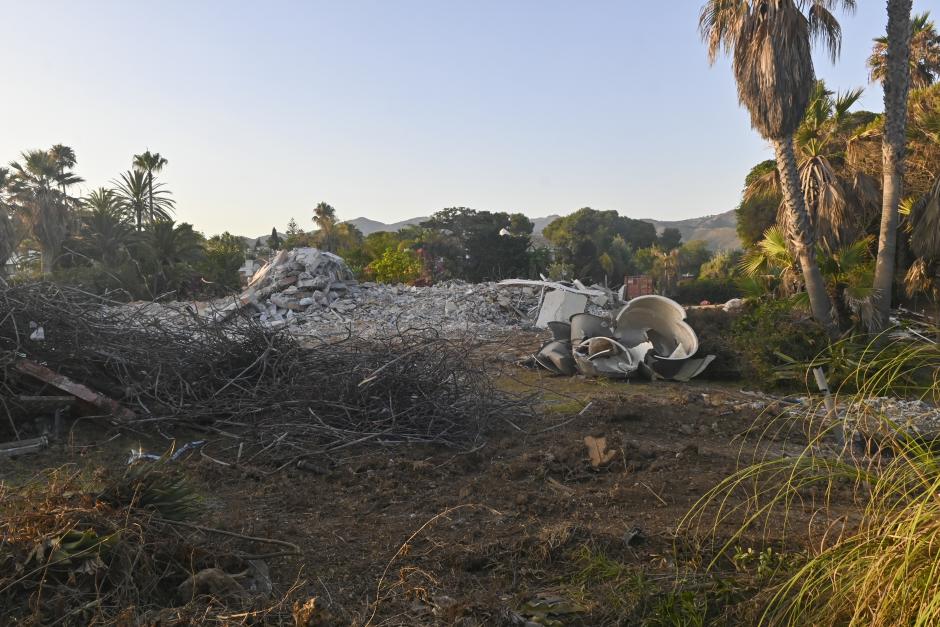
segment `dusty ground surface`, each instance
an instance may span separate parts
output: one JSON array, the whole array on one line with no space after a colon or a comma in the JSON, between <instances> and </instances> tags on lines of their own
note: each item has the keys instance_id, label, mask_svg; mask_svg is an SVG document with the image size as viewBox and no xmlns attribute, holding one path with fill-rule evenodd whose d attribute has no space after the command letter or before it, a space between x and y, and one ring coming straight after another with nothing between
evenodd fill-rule
<instances>
[{"instance_id":1,"label":"dusty ground surface","mask_svg":"<svg viewBox=\"0 0 940 627\"><path fill-rule=\"evenodd\" d=\"M701 614L719 622L725 609L691 591L688 595L672 590L678 564L695 558L683 536L676 537L677 526L695 502L738 466L742 452L740 435L752 426L760 413L738 384L697 381L688 384L594 381L581 378L556 378L514 367L501 380L502 386L522 392L537 391L542 402L537 416L494 426L481 448L465 454L431 447L371 448L353 452L340 463L328 463L306 470L291 467L268 475L266 469L224 467L195 453L180 462L199 487L208 508L200 523L244 534L282 539L300 545L303 555L268 560L276 596L317 600L310 624L441 625L559 624L570 625L629 624L680 621L711 603ZM201 433L134 431L81 421L73 426L69 441L30 456L0 460L0 475L14 482L45 468L67 465L121 473L131 448L162 452L172 443L207 437ZM592 463L584 437L606 438L600 463ZM252 622L252 615L230 616L213 622ZM162 624L173 624L173 611L166 612Z\"/></svg>"}]
</instances>

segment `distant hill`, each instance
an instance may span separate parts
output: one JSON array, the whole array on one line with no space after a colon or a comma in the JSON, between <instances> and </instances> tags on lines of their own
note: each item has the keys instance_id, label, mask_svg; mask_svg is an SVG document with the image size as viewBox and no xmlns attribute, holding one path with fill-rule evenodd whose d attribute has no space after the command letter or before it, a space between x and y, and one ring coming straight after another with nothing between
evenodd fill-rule
<instances>
[{"instance_id":1,"label":"distant hill","mask_svg":"<svg viewBox=\"0 0 940 627\"><path fill-rule=\"evenodd\" d=\"M664 221L652 219L644 219L644 221L653 224L659 234L668 227L679 228L683 242L695 240L704 240L712 250L729 250L743 247L736 233L736 217L733 209L724 213L676 221ZM428 217L417 217L389 224L363 217L345 221L355 226L365 235L382 231L395 232L407 226L418 224L429 219ZM546 241L542 236L542 230L561 215L550 215L531 219L534 225L533 240L536 245L547 245ZM259 237L265 242L270 235L269 233ZM252 243L258 238L245 238L247 243Z\"/></svg>"},{"instance_id":2,"label":"distant hill","mask_svg":"<svg viewBox=\"0 0 940 627\"><path fill-rule=\"evenodd\" d=\"M407 226L418 224L429 219L428 217L417 217L389 224L384 223L363 217L345 221L345 222L357 227L364 235L368 235L372 233L384 231L389 232L395 232Z\"/></svg>"},{"instance_id":3,"label":"distant hill","mask_svg":"<svg viewBox=\"0 0 940 627\"><path fill-rule=\"evenodd\" d=\"M670 227L679 229L683 242L695 240L704 240L712 251L740 249L742 245L736 230L736 216L733 209L725 213L677 221L664 221L649 219L643 220L654 225L658 233Z\"/></svg>"}]
</instances>

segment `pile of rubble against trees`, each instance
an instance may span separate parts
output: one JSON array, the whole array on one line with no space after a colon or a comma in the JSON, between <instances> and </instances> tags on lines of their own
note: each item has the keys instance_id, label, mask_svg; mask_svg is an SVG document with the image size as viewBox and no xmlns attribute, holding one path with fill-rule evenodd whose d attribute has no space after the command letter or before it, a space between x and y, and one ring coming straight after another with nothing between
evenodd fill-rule
<instances>
[{"instance_id":1,"label":"pile of rubble against trees","mask_svg":"<svg viewBox=\"0 0 940 627\"><path fill-rule=\"evenodd\" d=\"M515 282L470 284L462 281L448 281L429 286L410 286L357 282L340 256L312 248L282 251L267 265L259 270L236 302L221 310L225 316L240 308L251 313L262 325L272 328L290 327L295 334L324 337L353 333L361 337L380 336L406 328L432 328L447 334L464 331L483 333L532 326L544 297L545 282ZM610 298L606 296L593 302L584 297L579 309L600 313L604 310L597 303L606 303ZM602 295L600 290L569 288L573 291Z\"/></svg>"}]
</instances>

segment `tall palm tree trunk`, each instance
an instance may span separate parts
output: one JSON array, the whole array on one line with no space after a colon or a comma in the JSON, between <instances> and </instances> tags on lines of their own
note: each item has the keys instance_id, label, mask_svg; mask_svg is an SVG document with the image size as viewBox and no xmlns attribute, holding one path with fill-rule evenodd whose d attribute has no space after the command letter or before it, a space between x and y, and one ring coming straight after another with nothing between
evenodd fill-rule
<instances>
[{"instance_id":1,"label":"tall palm tree trunk","mask_svg":"<svg viewBox=\"0 0 940 627\"><path fill-rule=\"evenodd\" d=\"M883 328L887 323L894 281L897 241L898 211L902 193L902 177L905 152L907 117L907 105L910 82L910 68L911 20L912 0L888 0L887 5L888 16L886 73L884 83L885 123L883 138L883 189L882 212L878 251L873 286L877 294L876 309L878 322Z\"/></svg>"},{"instance_id":2,"label":"tall palm tree trunk","mask_svg":"<svg viewBox=\"0 0 940 627\"><path fill-rule=\"evenodd\" d=\"M153 223L154 221L153 192L152 171L148 171L148 186L149 200L150 222Z\"/></svg>"},{"instance_id":3,"label":"tall palm tree trunk","mask_svg":"<svg viewBox=\"0 0 940 627\"><path fill-rule=\"evenodd\" d=\"M789 224L788 233L797 258L800 264L813 316L825 329L832 339L838 336L838 328L832 319L832 305L820 270L816 260L815 239L802 191L792 137L773 141L780 175L781 187Z\"/></svg>"}]
</instances>

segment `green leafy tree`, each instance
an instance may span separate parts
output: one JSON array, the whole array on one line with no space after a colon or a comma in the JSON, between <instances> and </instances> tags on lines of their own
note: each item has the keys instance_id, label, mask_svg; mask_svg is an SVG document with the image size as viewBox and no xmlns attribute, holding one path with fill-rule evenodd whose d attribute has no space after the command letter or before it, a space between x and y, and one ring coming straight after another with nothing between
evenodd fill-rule
<instances>
[{"instance_id":1,"label":"green leafy tree","mask_svg":"<svg viewBox=\"0 0 940 627\"><path fill-rule=\"evenodd\" d=\"M19 241L17 224L14 212L6 197L6 191L9 180L9 170L6 168L0 168L0 274L2 274L7 261L15 251Z\"/></svg>"},{"instance_id":2,"label":"green leafy tree","mask_svg":"<svg viewBox=\"0 0 940 627\"><path fill-rule=\"evenodd\" d=\"M554 246L558 261L573 266L575 278L603 283L606 278L618 284L623 275L632 270L632 251L650 247L658 241L654 225L645 222L621 216L615 211L599 211L589 208L583 208L573 213L555 220L544 229L543 236Z\"/></svg>"},{"instance_id":3,"label":"green leafy tree","mask_svg":"<svg viewBox=\"0 0 940 627\"><path fill-rule=\"evenodd\" d=\"M691 275L696 278L699 275L701 267L712 258L713 254L708 247L707 243L702 240L693 240L681 246L678 249L679 268L682 275Z\"/></svg>"},{"instance_id":4,"label":"green leafy tree","mask_svg":"<svg viewBox=\"0 0 940 627\"><path fill-rule=\"evenodd\" d=\"M444 258L450 265L449 270L453 276L474 282L527 274L529 265L528 252L532 223L524 215L499 212L479 211L463 207L451 207L435 213L429 220L421 224L423 231L418 246L433 258ZM438 254L449 247L453 254ZM439 236L435 238L430 235L430 231L437 231ZM504 228L509 234L503 234Z\"/></svg>"},{"instance_id":5,"label":"green leafy tree","mask_svg":"<svg viewBox=\"0 0 940 627\"><path fill-rule=\"evenodd\" d=\"M424 268L420 258L414 251L389 248L383 252L381 256L370 264L369 272L379 283L412 283L422 276Z\"/></svg>"},{"instance_id":6,"label":"green leafy tree","mask_svg":"<svg viewBox=\"0 0 940 627\"><path fill-rule=\"evenodd\" d=\"M163 157L158 153L152 153L148 150L141 154L134 155L133 162L133 169L146 175L146 182L148 190L149 219L152 222L159 218L155 212L154 199L154 174L161 172L168 163L167 159ZM166 216L158 216L162 219L166 219Z\"/></svg>"},{"instance_id":7,"label":"green leafy tree","mask_svg":"<svg viewBox=\"0 0 940 627\"><path fill-rule=\"evenodd\" d=\"M658 238L658 244L660 248L668 251L677 248L681 245L682 237L681 233L678 228L670 227L666 227Z\"/></svg>"},{"instance_id":8,"label":"green leafy tree","mask_svg":"<svg viewBox=\"0 0 940 627\"><path fill-rule=\"evenodd\" d=\"M205 280L213 284L221 292L236 290L240 287L241 281L239 270L245 262L245 254L243 241L238 237L228 232L213 236L205 242L205 255L198 266Z\"/></svg>"},{"instance_id":9,"label":"green leafy tree","mask_svg":"<svg viewBox=\"0 0 940 627\"><path fill-rule=\"evenodd\" d=\"M743 255L741 251L735 250L731 251L725 250L718 252L709 260L701 265L699 272L698 278L702 280L723 281L730 279L735 278L738 273L738 266Z\"/></svg>"}]
</instances>

